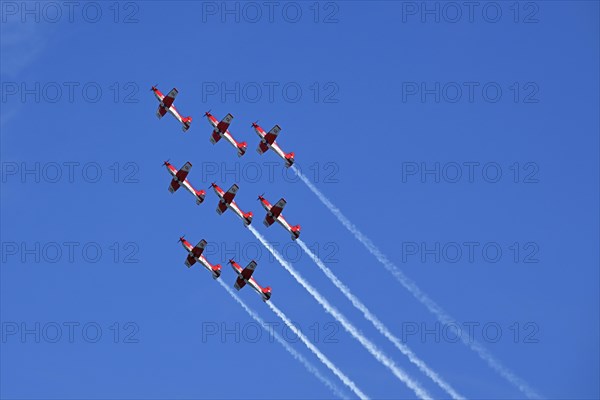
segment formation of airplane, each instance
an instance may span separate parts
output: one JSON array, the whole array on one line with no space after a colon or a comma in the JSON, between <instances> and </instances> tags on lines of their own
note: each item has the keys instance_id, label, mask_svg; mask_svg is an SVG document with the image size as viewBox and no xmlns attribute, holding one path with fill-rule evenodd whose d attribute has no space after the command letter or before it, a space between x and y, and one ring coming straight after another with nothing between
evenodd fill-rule
<instances>
[{"instance_id":1,"label":"formation of airplane","mask_svg":"<svg viewBox=\"0 0 600 400\"><path fill-rule=\"evenodd\" d=\"M196 246L192 246L183 236L179 238L179 240L184 248L188 251L188 255L185 261L185 265L189 268L194 265L197 261L205 267L212 275L213 279L219 278L221 271L221 267L219 264L215 265L210 264L202 254L207 243L203 238Z\"/></svg>"},{"instance_id":2,"label":"formation of airplane","mask_svg":"<svg viewBox=\"0 0 600 400\"><path fill-rule=\"evenodd\" d=\"M247 142L237 142L230 133L228 129L230 125L233 118L233 114L227 114L223 120L219 122L214 116L210 114L210 111L204 113L209 122L213 127L214 129L210 138L211 143L215 144L222 138L224 138L237 149L238 157L244 156L247 146Z\"/></svg>"},{"instance_id":3,"label":"formation of airplane","mask_svg":"<svg viewBox=\"0 0 600 400\"><path fill-rule=\"evenodd\" d=\"M239 208L234 200L234 198L239 188L237 184L232 185L226 193L217 185L213 182L211 185L217 195L220 199L216 210L219 215L223 214L228 208L231 208L235 214L239 216L243 221L246 226L251 224L253 216L253 212L244 212Z\"/></svg>"},{"instance_id":4,"label":"formation of airplane","mask_svg":"<svg viewBox=\"0 0 600 400\"><path fill-rule=\"evenodd\" d=\"M254 279L252 275L255 270L257 264L253 259L243 270L240 265L236 263L233 259L230 259L229 262L234 270L238 276L235 283L234 287L238 290L242 288L248 283L262 298L265 302L269 300L271 296L271 287L261 287Z\"/></svg>"},{"instance_id":5,"label":"formation of airplane","mask_svg":"<svg viewBox=\"0 0 600 400\"><path fill-rule=\"evenodd\" d=\"M196 199L196 203L200 204L204 201L205 195L205 190L197 190L193 188L186 178L192 168L192 164L188 161L179 171L171 164L167 160L163 164L167 169L173 178L170 183L168 190L172 193L176 192L179 188L181 186L185 187L189 192L193 194Z\"/></svg>"},{"instance_id":6,"label":"formation of airplane","mask_svg":"<svg viewBox=\"0 0 600 400\"><path fill-rule=\"evenodd\" d=\"M185 133L189 129L192 121L192 117L182 117L178 111L173 104L174 101L178 93L178 89L174 88L165 96L161 93L159 89L152 85L151 89L156 97L160 103L156 115L160 119L169 111L182 125L182 129Z\"/></svg>"},{"instance_id":7,"label":"formation of airplane","mask_svg":"<svg viewBox=\"0 0 600 400\"><path fill-rule=\"evenodd\" d=\"M276 221L285 229L291 234L292 240L296 240L300 236L300 232L301 228L300 225L291 226L285 219L281 213L283 209L287 203L285 199L281 198L274 206L265 199L263 195L259 195L258 199L267 212L267 214L263 222L266 227L270 226Z\"/></svg>"},{"instance_id":8,"label":"formation of airplane","mask_svg":"<svg viewBox=\"0 0 600 400\"><path fill-rule=\"evenodd\" d=\"M246 141L239 142L235 140L229 129L234 116L229 113L219 122L209 111L204 113L213 129L210 138L211 143L215 144L223 138L236 149L238 157L242 157L246 153L247 145ZM276 140L281 130L280 125L275 125L269 132L265 132L255 121L252 126L260 139L257 151L260 155L271 149L284 161L285 167L290 168L295 163L295 156L293 152L285 153L279 146ZM195 189L190 183L187 178L193 165L188 161L178 170L166 160L163 164L172 177L169 187L169 192L174 193L182 186L194 196L197 204L204 203L206 191ZM152 86L151 90L159 103L156 115L160 120L168 112L176 118L182 125L182 129L185 133L191 127L192 117L183 117L173 104L179 92L175 87L165 96L156 86ZM225 192L214 181L211 186L219 198L219 202L216 210L219 215L230 209L248 226L252 223L253 213L242 211L234 200L239 187L235 183ZM277 222L290 233L292 240L299 239L301 229L300 225L293 226L288 223L281 213L286 204L286 199L282 198L274 205L270 204L261 194L258 198L267 212L263 224L268 227ZM213 265L202 255L207 243L203 238L196 246L192 246L182 235L179 240L188 253L184 264L189 268L198 262L209 271L214 279L218 279L221 274L221 264ZM271 298L271 288L259 286L252 276L257 264L253 259L244 269L232 259L229 262L237 275L234 287L239 290L247 284L253 287L265 302Z\"/></svg>"},{"instance_id":9,"label":"formation of airplane","mask_svg":"<svg viewBox=\"0 0 600 400\"><path fill-rule=\"evenodd\" d=\"M260 154L262 154L271 148L276 154L284 160L285 164L288 168L293 165L294 161L294 152L287 153L283 152L279 146L275 141L281 129L279 125L275 125L267 134L255 121L252 126L255 130L257 134L261 139L257 151Z\"/></svg>"}]
</instances>

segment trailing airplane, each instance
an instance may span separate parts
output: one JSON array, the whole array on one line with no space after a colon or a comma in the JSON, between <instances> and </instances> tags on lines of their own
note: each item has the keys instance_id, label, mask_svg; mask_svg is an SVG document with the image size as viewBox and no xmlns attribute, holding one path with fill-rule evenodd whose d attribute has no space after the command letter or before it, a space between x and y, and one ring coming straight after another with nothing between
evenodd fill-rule
<instances>
[{"instance_id":1,"label":"trailing airplane","mask_svg":"<svg viewBox=\"0 0 600 400\"><path fill-rule=\"evenodd\" d=\"M210 139L211 143L215 144L223 137L237 149L238 155L240 157L244 155L246 151L247 146L247 142L237 142L230 133L228 129L233 118L232 114L227 114L223 120L219 122L214 116L210 114L209 110L205 115L210 123L214 128Z\"/></svg>"},{"instance_id":2,"label":"trailing airplane","mask_svg":"<svg viewBox=\"0 0 600 400\"><path fill-rule=\"evenodd\" d=\"M162 164L167 167L169 172L173 177L169 186L168 190L172 193L176 192L180 186L184 186L187 190L195 196L196 200L196 204L200 204L204 201L205 197L205 190L197 190L193 188L186 178L192 167L192 164L188 161L179 171L172 166L167 160Z\"/></svg>"},{"instance_id":3,"label":"trailing airplane","mask_svg":"<svg viewBox=\"0 0 600 400\"><path fill-rule=\"evenodd\" d=\"M227 192L225 192L217 185L213 182L211 186L215 191L215 192L220 198L216 212L220 215L224 212L230 207L243 221L246 226L251 224L253 215L252 212L245 212L241 211L234 200L233 200L239 188L237 184L233 184Z\"/></svg>"},{"instance_id":4,"label":"trailing airplane","mask_svg":"<svg viewBox=\"0 0 600 400\"><path fill-rule=\"evenodd\" d=\"M238 276L234 285L235 289L239 290L244 287L248 283L255 290L260 294L264 302L268 301L271 296L271 288L267 287L263 288L251 277L257 265L257 264L253 259L243 270L240 265L236 263L233 259L230 259L229 262Z\"/></svg>"},{"instance_id":5,"label":"trailing airplane","mask_svg":"<svg viewBox=\"0 0 600 400\"><path fill-rule=\"evenodd\" d=\"M286 204L286 200L282 197L273 207L262 195L258 195L258 199L267 212L267 214L263 222L266 227L270 226L276 221L281 225L291 234L292 240L296 240L300 236L300 232L301 228L300 225L291 226L285 219L281 213Z\"/></svg>"},{"instance_id":6,"label":"trailing airplane","mask_svg":"<svg viewBox=\"0 0 600 400\"><path fill-rule=\"evenodd\" d=\"M192 121L192 117L182 117L173 104L174 101L178 93L178 89L174 88L165 96L153 85L151 89L155 96L160 102L156 115L160 119L169 111L182 125L182 129L185 133L189 129Z\"/></svg>"},{"instance_id":7,"label":"trailing airplane","mask_svg":"<svg viewBox=\"0 0 600 400\"><path fill-rule=\"evenodd\" d=\"M211 265L202 254L207 243L203 238L194 248L182 235L179 239L183 246L189 253L185 261L185 265L189 268L196 263L196 261L200 262L204 267L212 273L213 279L219 278L221 271L221 265Z\"/></svg>"},{"instance_id":8,"label":"trailing airplane","mask_svg":"<svg viewBox=\"0 0 600 400\"><path fill-rule=\"evenodd\" d=\"M294 162L294 152L284 153L277 143L275 141L281 129L279 125L275 125L267 134L255 121L252 125L258 135L262 139L256 151L260 154L262 154L270 148L279 156L285 161L286 168L292 166Z\"/></svg>"}]
</instances>

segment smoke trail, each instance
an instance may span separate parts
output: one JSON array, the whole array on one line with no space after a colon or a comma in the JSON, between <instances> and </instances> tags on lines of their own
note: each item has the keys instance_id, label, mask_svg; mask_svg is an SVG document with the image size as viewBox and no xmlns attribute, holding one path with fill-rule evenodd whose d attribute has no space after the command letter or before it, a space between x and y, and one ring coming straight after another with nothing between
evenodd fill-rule
<instances>
[{"instance_id":1,"label":"smoke trail","mask_svg":"<svg viewBox=\"0 0 600 400\"><path fill-rule=\"evenodd\" d=\"M274 337L283 347L311 373L331 390L332 390L335 395L341 398L347 398L334 383L320 373L320 371L315 367L305 358L286 342L278 333L273 331ZM239 298L233 290L224 283L220 278L216 280L244 310L258 323L266 330L269 331L269 326L252 310ZM313 351L322 362L329 368L345 383L343 378L348 379L340 372L323 355L324 361L322 360L317 353L319 349ZM367 398L358 395L363 393L356 389L359 393L355 392L360 398ZM354 388L350 387L354 391Z\"/></svg>"},{"instance_id":2,"label":"smoke trail","mask_svg":"<svg viewBox=\"0 0 600 400\"><path fill-rule=\"evenodd\" d=\"M431 397L420 384L411 378L377 347L360 333L357 328L348 321L345 316L334 307L291 266L266 240L253 226L249 225L248 228L254 235L269 251L280 264L293 276L295 280L305 288L321 306L339 322L349 334L350 334L375 358L386 367L401 381L414 391L417 396L423 399L431 399Z\"/></svg>"},{"instance_id":3,"label":"smoke trail","mask_svg":"<svg viewBox=\"0 0 600 400\"><path fill-rule=\"evenodd\" d=\"M306 185L317 197L334 215L346 229L350 231L355 237L396 279L403 286L420 302L443 324L450 324L451 328L461 339L464 344L479 355L488 365L529 398L541 398L525 381L518 377L498 360L486 349L482 345L475 341L471 341L456 331L454 324L454 319L449 315L417 286L413 281L401 272L375 245L371 240L367 237L352 223L343 214L336 206L312 184L309 179L294 166L290 167Z\"/></svg>"},{"instance_id":4,"label":"smoke trail","mask_svg":"<svg viewBox=\"0 0 600 400\"><path fill-rule=\"evenodd\" d=\"M373 324L376 329L389 340L414 364L426 375L450 395L454 399L465 399L459 394L434 371L429 368L426 364L415 355L409 347L401 342L398 338L394 336L386 326L351 292L349 288L342 283L333 273L306 245L301 239L297 239L297 242L304 251L330 280L346 297L353 305L356 308L363 313L364 317Z\"/></svg>"},{"instance_id":5,"label":"smoke trail","mask_svg":"<svg viewBox=\"0 0 600 400\"><path fill-rule=\"evenodd\" d=\"M289 329L293 331L308 348L337 376L346 385L361 399L367 399L367 396L347 377L333 365L333 363L326 358L310 341L287 317L283 312L276 307L270 300L267 304L276 315L287 325Z\"/></svg>"}]
</instances>

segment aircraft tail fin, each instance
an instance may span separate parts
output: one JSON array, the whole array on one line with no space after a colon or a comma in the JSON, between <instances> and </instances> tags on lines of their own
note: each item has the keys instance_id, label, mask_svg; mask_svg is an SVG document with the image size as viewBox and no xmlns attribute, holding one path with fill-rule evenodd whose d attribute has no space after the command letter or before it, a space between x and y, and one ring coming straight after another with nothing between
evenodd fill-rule
<instances>
[{"instance_id":1,"label":"aircraft tail fin","mask_svg":"<svg viewBox=\"0 0 600 400\"><path fill-rule=\"evenodd\" d=\"M271 287L269 286L264 288L263 287L262 291L265 298L264 300L265 302L270 299L271 295Z\"/></svg>"},{"instance_id":2,"label":"aircraft tail fin","mask_svg":"<svg viewBox=\"0 0 600 400\"><path fill-rule=\"evenodd\" d=\"M245 154L247 148L247 144L245 141L237 144L238 150L238 156L241 157Z\"/></svg>"},{"instance_id":3,"label":"aircraft tail fin","mask_svg":"<svg viewBox=\"0 0 600 400\"><path fill-rule=\"evenodd\" d=\"M216 279L220 277L221 273L221 265L219 264L212 266L213 279Z\"/></svg>"},{"instance_id":4,"label":"aircraft tail fin","mask_svg":"<svg viewBox=\"0 0 600 400\"><path fill-rule=\"evenodd\" d=\"M199 205L200 204L204 201L205 197L205 191L203 190L195 190L196 199L196 203Z\"/></svg>"},{"instance_id":5,"label":"aircraft tail fin","mask_svg":"<svg viewBox=\"0 0 600 400\"><path fill-rule=\"evenodd\" d=\"M296 225L291 227L292 235L292 240L295 240L299 238L301 230L301 226L300 225Z\"/></svg>"},{"instance_id":6,"label":"aircraft tail fin","mask_svg":"<svg viewBox=\"0 0 600 400\"><path fill-rule=\"evenodd\" d=\"M245 223L246 225L250 225L252 221L253 217L253 213L251 211L243 214L244 216Z\"/></svg>"},{"instance_id":7,"label":"aircraft tail fin","mask_svg":"<svg viewBox=\"0 0 600 400\"><path fill-rule=\"evenodd\" d=\"M289 167L294 163L295 159L295 153L293 152L289 152L291 153L287 153L285 156L287 164L287 167Z\"/></svg>"},{"instance_id":8,"label":"aircraft tail fin","mask_svg":"<svg viewBox=\"0 0 600 400\"><path fill-rule=\"evenodd\" d=\"M193 117L189 116L181 119L183 124L182 130L185 132L190 128L192 120L192 118Z\"/></svg>"}]
</instances>

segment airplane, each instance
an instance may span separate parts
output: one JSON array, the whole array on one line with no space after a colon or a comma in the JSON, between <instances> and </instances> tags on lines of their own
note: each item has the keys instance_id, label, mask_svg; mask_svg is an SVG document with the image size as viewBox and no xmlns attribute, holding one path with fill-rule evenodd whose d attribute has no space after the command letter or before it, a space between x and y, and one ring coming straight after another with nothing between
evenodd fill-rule
<instances>
[{"instance_id":1,"label":"airplane","mask_svg":"<svg viewBox=\"0 0 600 400\"><path fill-rule=\"evenodd\" d=\"M260 294L264 302L268 301L271 296L271 287L266 287L264 288L257 284L252 275L257 265L257 264L253 259L244 269L232 259L230 259L229 262L232 266L234 270L238 275L234 286L238 291L242 288L248 283L255 290Z\"/></svg>"},{"instance_id":2,"label":"airplane","mask_svg":"<svg viewBox=\"0 0 600 400\"><path fill-rule=\"evenodd\" d=\"M189 161L182 167L179 171L172 166L167 160L162 164L167 167L168 172L173 176L173 178L168 188L169 192L173 193L178 190L180 186L184 186L187 190L195 196L196 200L196 204L200 204L204 201L205 197L205 190L197 190L193 188L186 178L191 169L192 165Z\"/></svg>"},{"instance_id":3,"label":"airplane","mask_svg":"<svg viewBox=\"0 0 600 400\"><path fill-rule=\"evenodd\" d=\"M233 184L227 192L225 192L217 185L213 182L211 186L215 191L218 196L219 196L220 200L216 211L220 215L224 212L230 207L243 221L246 226L250 225L252 221L253 215L251 211L246 213L240 210L235 201L233 200L239 188L237 184Z\"/></svg>"},{"instance_id":4,"label":"airplane","mask_svg":"<svg viewBox=\"0 0 600 400\"><path fill-rule=\"evenodd\" d=\"M174 88L165 96L161 93L159 89L152 85L151 89L156 97L160 102L156 115L160 119L169 111L182 125L182 129L185 133L190 127L192 121L192 117L182 117L177 110L173 104L174 101L178 93L178 89Z\"/></svg>"},{"instance_id":5,"label":"airplane","mask_svg":"<svg viewBox=\"0 0 600 400\"><path fill-rule=\"evenodd\" d=\"M259 194L258 199L267 212L267 214L263 222L266 227L270 226L276 221L281 225L291 234L292 240L295 240L299 238L301 229L300 225L292 226L287 222L281 213L286 204L286 200L282 197L273 207L263 196Z\"/></svg>"},{"instance_id":6,"label":"airplane","mask_svg":"<svg viewBox=\"0 0 600 400\"><path fill-rule=\"evenodd\" d=\"M221 273L221 265L211 265L202 254L207 243L203 238L194 248L182 235L179 239L183 246L189 253L185 261L185 265L189 268L193 265L198 261L208 270L212 273L213 279L218 279Z\"/></svg>"},{"instance_id":7,"label":"airplane","mask_svg":"<svg viewBox=\"0 0 600 400\"><path fill-rule=\"evenodd\" d=\"M227 114L223 120L219 122L209 111L204 114L208 120L214 128L210 140L212 144L215 144L223 137L236 148L238 153L238 157L242 157L246 153L247 143L245 142L238 142L233 138L228 129L233 117L231 114Z\"/></svg>"},{"instance_id":8,"label":"airplane","mask_svg":"<svg viewBox=\"0 0 600 400\"><path fill-rule=\"evenodd\" d=\"M260 154L262 154L270 148L285 161L285 164L288 168L292 166L294 162L294 152L284 153L279 146L275 141L281 129L279 125L275 125L267 134L255 121L252 125L258 135L262 139L256 151Z\"/></svg>"}]
</instances>

